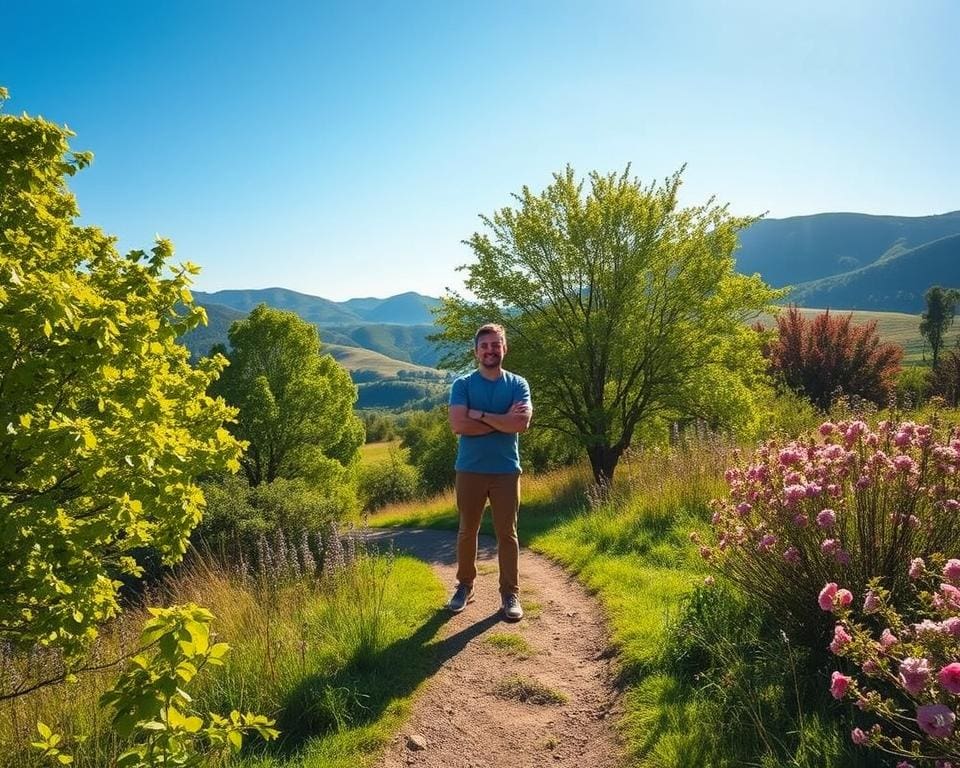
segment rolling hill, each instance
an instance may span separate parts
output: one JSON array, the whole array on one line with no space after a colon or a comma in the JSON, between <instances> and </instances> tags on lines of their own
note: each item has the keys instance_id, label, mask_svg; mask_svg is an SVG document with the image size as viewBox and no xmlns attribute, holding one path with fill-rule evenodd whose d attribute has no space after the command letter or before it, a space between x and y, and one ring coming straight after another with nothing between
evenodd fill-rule
<instances>
[{"instance_id":1,"label":"rolling hill","mask_svg":"<svg viewBox=\"0 0 960 768\"><path fill-rule=\"evenodd\" d=\"M960 286L960 233L932 241L911 249L894 248L866 267L796 285L789 295L789 300L803 306L905 312L923 310L925 291L934 283L953 288Z\"/></svg>"},{"instance_id":2,"label":"rolling hill","mask_svg":"<svg viewBox=\"0 0 960 768\"><path fill-rule=\"evenodd\" d=\"M212 293L193 292L197 301L204 304L215 303L246 313L262 302L274 308L294 311L303 318L319 326L336 326L369 323L382 323L406 325L432 324L431 308L439 305L439 299L412 292L405 293L383 299L371 298L350 299L344 302L338 302L282 288L243 290L225 290Z\"/></svg>"},{"instance_id":3,"label":"rolling hill","mask_svg":"<svg viewBox=\"0 0 960 768\"><path fill-rule=\"evenodd\" d=\"M809 282L862 269L882 258L896 255L949 236L960 234L960 210L940 215L919 217L879 216L855 213L827 213L778 219L762 219L740 233L740 248L736 254L737 270L745 274L760 273L768 284L779 287Z\"/></svg>"}]
</instances>

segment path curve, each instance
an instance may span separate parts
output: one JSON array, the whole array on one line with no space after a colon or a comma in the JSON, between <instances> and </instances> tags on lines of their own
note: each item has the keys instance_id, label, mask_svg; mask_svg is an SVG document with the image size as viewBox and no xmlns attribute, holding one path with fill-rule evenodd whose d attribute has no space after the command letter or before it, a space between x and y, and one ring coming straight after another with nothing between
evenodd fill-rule
<instances>
[{"instance_id":1,"label":"path curve","mask_svg":"<svg viewBox=\"0 0 960 768\"><path fill-rule=\"evenodd\" d=\"M498 574L493 540L481 536L475 599L463 613L451 617L440 632L451 654L415 700L411 719L387 749L379 768L540 768L544 766L612 768L623 764L614 726L622 709L613 684L612 661L604 619L594 599L571 576L550 561L527 550L521 550L521 599L528 615L519 623L505 623L499 613ZM395 529L368 532L370 543L389 544L431 564L451 590L455 583L456 533L429 530ZM513 675L537 681L568 697L564 704L539 705L498 697L494 690L499 682ZM510 657L489 642L490 635L519 634L534 650L529 658Z\"/></svg>"}]
</instances>

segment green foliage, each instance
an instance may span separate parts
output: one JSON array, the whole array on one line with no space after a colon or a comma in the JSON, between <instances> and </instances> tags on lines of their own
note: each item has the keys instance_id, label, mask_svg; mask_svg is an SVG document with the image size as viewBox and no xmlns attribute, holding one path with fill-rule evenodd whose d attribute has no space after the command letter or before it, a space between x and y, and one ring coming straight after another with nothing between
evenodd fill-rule
<instances>
[{"instance_id":1,"label":"green foliage","mask_svg":"<svg viewBox=\"0 0 960 768\"><path fill-rule=\"evenodd\" d=\"M272 309L260 304L246 319L235 322L230 329L230 365L214 389L239 410L239 420L233 431L239 438L248 441L249 447L241 462L250 484L255 485L277 479L301 477L319 485L344 483L345 469L355 460L357 448L363 441L363 426L352 410L356 397L356 390L347 372L328 355L320 355L320 341L316 328L293 313Z\"/></svg>"},{"instance_id":2,"label":"green foliage","mask_svg":"<svg viewBox=\"0 0 960 768\"><path fill-rule=\"evenodd\" d=\"M931 394L934 379L929 368L919 366L906 366L900 370L895 383L898 404L907 409L923 404Z\"/></svg>"},{"instance_id":3,"label":"green foliage","mask_svg":"<svg viewBox=\"0 0 960 768\"><path fill-rule=\"evenodd\" d=\"M222 666L229 649L226 643L211 643L210 626L214 616L208 611L193 604L168 608L150 608L152 618L145 623L140 640L145 651L133 657L113 688L101 697L101 707L113 709L112 728L123 738L132 740L135 745L117 758L117 768L150 768L154 766L196 766L213 762L218 755L239 752L245 733L255 733L267 741L276 738L280 733L272 727L274 722L261 715L232 711L228 717L210 713L207 719L193 706L193 698L186 690L197 675L208 666Z\"/></svg>"},{"instance_id":4,"label":"green foliage","mask_svg":"<svg viewBox=\"0 0 960 768\"><path fill-rule=\"evenodd\" d=\"M405 461L403 452L394 449L386 461L373 462L360 467L358 485L360 498L364 509L371 512L389 504L411 500L418 495L420 484L420 476L418 470Z\"/></svg>"},{"instance_id":5,"label":"green foliage","mask_svg":"<svg viewBox=\"0 0 960 768\"><path fill-rule=\"evenodd\" d=\"M365 443L393 441L397 436L397 418L381 412L364 412L360 415L364 424L365 434Z\"/></svg>"},{"instance_id":6,"label":"green foliage","mask_svg":"<svg viewBox=\"0 0 960 768\"><path fill-rule=\"evenodd\" d=\"M204 483L203 488L207 503L207 510L202 521L195 531L194 538L207 544L238 542L247 549L262 535L269 535L279 530L290 536L297 536L303 531L316 532L325 528L332 522L347 518L358 512L355 493L350 486L330 484L318 488L299 478L293 479L279 478L270 483L251 486L240 477L222 477Z\"/></svg>"},{"instance_id":7,"label":"green foliage","mask_svg":"<svg viewBox=\"0 0 960 768\"><path fill-rule=\"evenodd\" d=\"M422 491L429 495L453 486L455 478L454 466L457 452L457 437L450 431L445 408L440 407L425 413L411 413L401 430L402 439L401 446L409 451L409 461L419 472Z\"/></svg>"},{"instance_id":8,"label":"green foliage","mask_svg":"<svg viewBox=\"0 0 960 768\"><path fill-rule=\"evenodd\" d=\"M122 258L115 249L115 240L98 229L74 224L79 211L64 179L90 163L90 153L70 153L67 130L38 118L0 115L0 486L0 638L16 643L56 645L76 655L96 633L97 623L117 613L117 576L140 572L131 552L150 546L168 563L182 557L189 533L201 517L204 497L193 481L199 474L236 466L240 446L221 425L234 414L224 403L205 394L226 361L216 356L191 369L187 351L176 343L177 337L205 320L203 310L192 306L188 285L197 267L187 264L167 269L173 246L160 239L149 256L137 250Z\"/></svg>"},{"instance_id":9,"label":"green foliage","mask_svg":"<svg viewBox=\"0 0 960 768\"><path fill-rule=\"evenodd\" d=\"M524 433L520 446L521 462L524 468L534 472L540 473L564 466L568 466L579 460L581 455L581 448L577 441L564 433L539 427L535 424Z\"/></svg>"},{"instance_id":10,"label":"green foliage","mask_svg":"<svg viewBox=\"0 0 960 768\"><path fill-rule=\"evenodd\" d=\"M587 451L596 480L608 481L639 427L654 418L704 417L716 424L738 429L754 410L754 386L763 376L758 338L743 322L777 297L757 276L747 277L733 271L737 232L753 220L733 217L720 205L678 208L679 171L660 185L644 186L626 170L621 175L591 173L588 193L569 167L539 196L525 187L517 197L517 208L504 208L484 220L488 233L475 233L468 242L477 260L466 266L466 287L477 299L450 294L439 311L440 339L465 351L477 326L490 320L505 325L513 364L530 382L537 404L536 423L570 434ZM464 362L450 356L448 364Z\"/></svg>"},{"instance_id":11,"label":"green foliage","mask_svg":"<svg viewBox=\"0 0 960 768\"><path fill-rule=\"evenodd\" d=\"M926 339L930 346L932 354L932 368L936 369L946 333L952 324L954 319L957 303L960 299L960 291L953 289L946 289L936 285L929 288L925 295L926 308L921 317L920 330L922 336Z\"/></svg>"}]
</instances>

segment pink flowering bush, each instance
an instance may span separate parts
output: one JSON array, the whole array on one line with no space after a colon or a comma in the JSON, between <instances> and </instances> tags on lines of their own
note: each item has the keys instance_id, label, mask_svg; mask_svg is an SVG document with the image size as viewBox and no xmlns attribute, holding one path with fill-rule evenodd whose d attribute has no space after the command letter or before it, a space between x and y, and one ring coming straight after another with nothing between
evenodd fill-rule
<instances>
[{"instance_id":1,"label":"pink flowering bush","mask_svg":"<svg viewBox=\"0 0 960 768\"><path fill-rule=\"evenodd\" d=\"M902 565L941 552L960 552L960 438L934 425L881 421L874 429L862 420L826 421L813 433L785 444L774 439L760 446L749 461L737 455L737 464L725 472L730 496L712 503L716 546L701 545L701 553L758 603L767 606L784 628L815 642L830 628L815 608L824 584L834 582L862 596L870 579L876 576L895 608L907 597L910 577ZM950 598L960 602L960 591ZM960 561L953 567L960 574Z\"/></svg>"},{"instance_id":2,"label":"pink flowering bush","mask_svg":"<svg viewBox=\"0 0 960 768\"><path fill-rule=\"evenodd\" d=\"M960 604L957 585L960 581L960 560L933 556L928 562L918 559L900 565L911 581L910 598L900 610L892 605L890 592L876 579L870 581L864 594L856 595L829 582L820 593L819 604L836 621L831 651L847 661L848 674L833 671L829 691L836 700L850 700L874 722L866 729L854 728L849 735L855 744L876 747L892 755L908 758L897 765L910 766L926 763L941 766L960 765L960 723L956 722L960 705ZM841 593L852 595L848 601Z\"/></svg>"}]
</instances>

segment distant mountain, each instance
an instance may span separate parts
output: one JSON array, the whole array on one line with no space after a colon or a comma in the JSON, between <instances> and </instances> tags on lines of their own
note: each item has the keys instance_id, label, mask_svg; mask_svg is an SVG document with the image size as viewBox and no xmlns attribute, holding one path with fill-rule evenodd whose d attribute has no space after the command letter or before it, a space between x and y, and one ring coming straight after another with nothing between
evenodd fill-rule
<instances>
[{"instance_id":1,"label":"distant mountain","mask_svg":"<svg viewBox=\"0 0 960 768\"><path fill-rule=\"evenodd\" d=\"M219 304L202 302L197 299L196 303L201 304L207 313L208 322L206 326L202 325L182 336L179 340L190 350L192 357L197 358L208 355L214 345L220 343L226 345L228 341L228 331L231 324L235 321L246 317L247 313Z\"/></svg>"},{"instance_id":2,"label":"distant mountain","mask_svg":"<svg viewBox=\"0 0 960 768\"><path fill-rule=\"evenodd\" d=\"M204 304L210 302L220 304L247 313L262 302L274 308L294 311L304 319L319 326L335 326L368 323L386 323L404 325L417 325L433 323L430 309L440 304L439 299L412 292L405 293L383 299L371 298L350 299L344 302L337 302L283 288L226 290L211 293L194 292L197 301Z\"/></svg>"},{"instance_id":3,"label":"distant mountain","mask_svg":"<svg viewBox=\"0 0 960 768\"><path fill-rule=\"evenodd\" d=\"M836 307L847 309L917 312L924 308L924 294L933 283L949 287L960 287L960 234L941 238L909 250L893 250L870 265L848 272L797 285L790 295L790 300L802 306L815 307Z\"/></svg>"},{"instance_id":4,"label":"distant mountain","mask_svg":"<svg viewBox=\"0 0 960 768\"><path fill-rule=\"evenodd\" d=\"M413 292L409 292L383 299L351 299L341 304L355 312L362 318L368 322L410 325L433 325L433 315L430 310L440 305L440 300Z\"/></svg>"},{"instance_id":5,"label":"distant mountain","mask_svg":"<svg viewBox=\"0 0 960 768\"><path fill-rule=\"evenodd\" d=\"M740 233L741 248L736 252L737 271L747 274L758 272L768 284L778 287L790 286L794 288L786 300L806 306L910 312L922 312L924 292L933 284L960 287L960 239L960 210L936 216L916 217L877 216L852 213L829 213L783 219L762 220Z\"/></svg>"}]
</instances>

